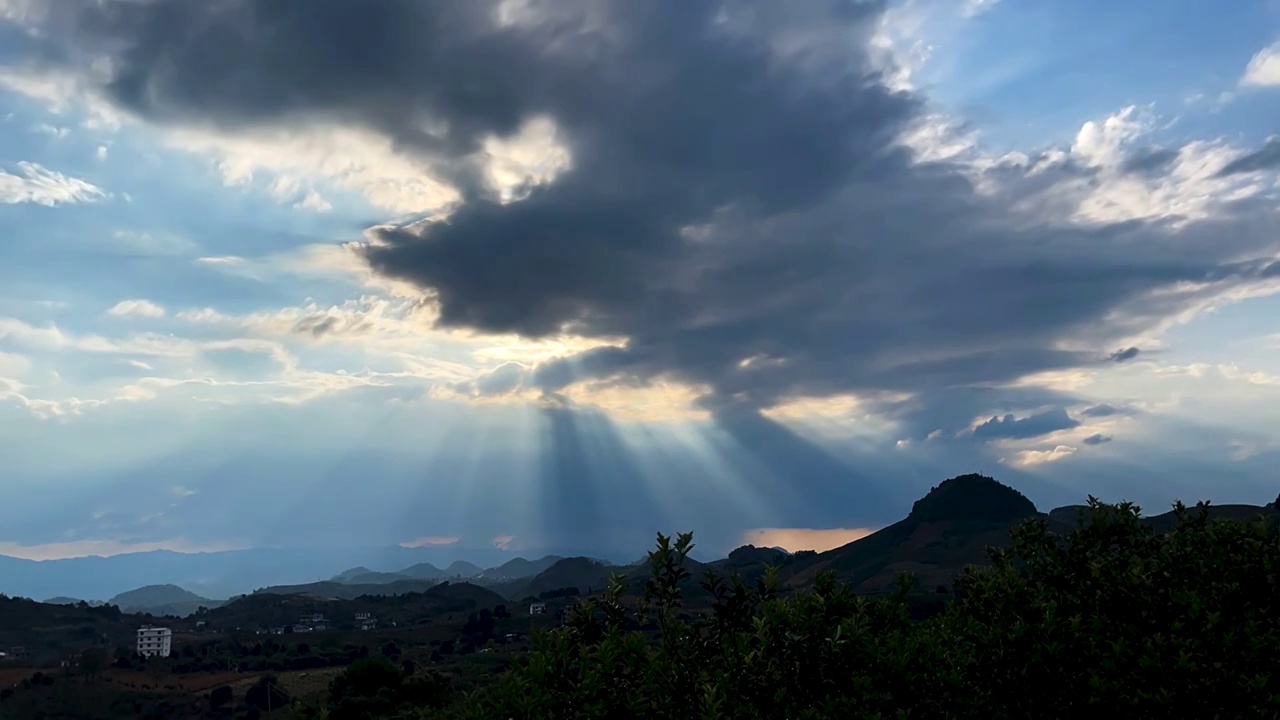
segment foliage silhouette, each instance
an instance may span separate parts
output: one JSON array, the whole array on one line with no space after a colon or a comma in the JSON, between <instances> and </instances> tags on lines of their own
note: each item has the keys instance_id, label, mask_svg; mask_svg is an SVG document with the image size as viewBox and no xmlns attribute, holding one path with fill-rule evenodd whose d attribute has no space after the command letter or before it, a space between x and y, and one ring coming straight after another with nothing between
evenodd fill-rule
<instances>
[{"instance_id":1,"label":"foliage silhouette","mask_svg":"<svg viewBox=\"0 0 1280 720\"><path fill-rule=\"evenodd\" d=\"M772 569L753 585L708 573L700 585L711 598L710 611L683 622L681 588L693 536L659 537L649 559L651 577L637 603L623 597L621 578L615 577L602 598L580 601L564 627L537 635L534 651L501 679L444 711L422 709L419 717L486 718L1074 718L1105 713L1133 718L1280 717L1280 677L1274 673L1280 639L1280 532L1274 519L1209 521L1208 506L1176 506L1177 526L1163 535L1141 522L1133 504L1105 505L1092 498L1075 531L1055 536L1042 517L1016 526L1009 549L991 551L992 566L966 570L955 593L942 600L904 576L893 596L875 600L857 596L830 575L819 576L812 590L784 596ZM911 604L922 596L946 606L926 620L912 619ZM998 512L1021 512L1016 501Z\"/></svg>"}]
</instances>

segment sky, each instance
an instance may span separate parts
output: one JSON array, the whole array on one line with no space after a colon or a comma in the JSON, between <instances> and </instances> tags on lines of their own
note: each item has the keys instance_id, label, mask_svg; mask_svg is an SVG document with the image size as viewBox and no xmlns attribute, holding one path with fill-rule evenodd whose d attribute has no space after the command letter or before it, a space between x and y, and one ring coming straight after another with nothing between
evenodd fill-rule
<instances>
[{"instance_id":1,"label":"sky","mask_svg":"<svg viewBox=\"0 0 1280 720\"><path fill-rule=\"evenodd\" d=\"M0 0L0 554L37 559L164 549L196 551L266 547L426 546L639 553L658 531L694 530L703 549L727 550L743 542L825 550L901 518L919 496L946 477L981 471L1017 488L1045 509L1095 496L1163 512L1175 499L1262 503L1275 498L1280 432L1280 6L1276 1L865 0L631 2L627 0L216 0Z\"/></svg>"}]
</instances>

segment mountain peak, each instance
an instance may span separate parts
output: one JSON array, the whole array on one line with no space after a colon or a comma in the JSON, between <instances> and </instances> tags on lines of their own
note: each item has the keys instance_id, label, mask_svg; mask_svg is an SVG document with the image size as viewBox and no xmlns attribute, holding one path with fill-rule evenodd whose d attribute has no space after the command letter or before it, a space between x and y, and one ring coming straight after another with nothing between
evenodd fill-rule
<instances>
[{"instance_id":1,"label":"mountain peak","mask_svg":"<svg viewBox=\"0 0 1280 720\"><path fill-rule=\"evenodd\" d=\"M968 474L945 480L913 505L909 518L918 522L956 521L961 522L1010 522L1036 515L1037 509L1033 503L1018 491L989 477L976 474Z\"/></svg>"},{"instance_id":2,"label":"mountain peak","mask_svg":"<svg viewBox=\"0 0 1280 720\"><path fill-rule=\"evenodd\" d=\"M738 565L762 563L760 564L780 563L790 554L781 548L761 547L748 544L732 550L727 557L731 564Z\"/></svg>"}]
</instances>

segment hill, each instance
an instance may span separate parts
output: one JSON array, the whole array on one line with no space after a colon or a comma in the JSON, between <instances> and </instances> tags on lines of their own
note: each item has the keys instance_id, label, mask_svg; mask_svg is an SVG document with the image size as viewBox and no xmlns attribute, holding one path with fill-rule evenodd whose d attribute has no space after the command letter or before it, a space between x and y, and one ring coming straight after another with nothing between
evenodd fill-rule
<instances>
[{"instance_id":1,"label":"hill","mask_svg":"<svg viewBox=\"0 0 1280 720\"><path fill-rule=\"evenodd\" d=\"M199 607L216 607L221 601L204 598L177 585L165 584L146 586L122 593L109 600L108 604L115 605L125 612L136 613L147 613L160 616L168 615L183 616L194 613Z\"/></svg>"},{"instance_id":2,"label":"hill","mask_svg":"<svg viewBox=\"0 0 1280 720\"><path fill-rule=\"evenodd\" d=\"M923 587L951 584L955 576L967 565L985 563L987 548L1007 544L1012 526L1039 514L1034 504L1020 493L988 477L972 474L946 480L915 503L906 518L855 542L793 562L785 582L792 587L803 587L812 583L819 572L832 571L859 591L875 593L891 589L901 572L915 573Z\"/></svg>"},{"instance_id":3,"label":"hill","mask_svg":"<svg viewBox=\"0 0 1280 720\"><path fill-rule=\"evenodd\" d=\"M436 580L397 579L391 582L381 583L360 584L325 581L305 584L272 586L256 590L252 595L272 594L277 595L303 595L320 599L351 599L366 595L400 595L417 592L424 592L440 583Z\"/></svg>"},{"instance_id":4,"label":"hill","mask_svg":"<svg viewBox=\"0 0 1280 720\"><path fill-rule=\"evenodd\" d=\"M364 567L352 568L333 577L330 581L359 585L385 584L409 580L441 580L451 578L471 578L479 575L484 571L480 567L465 561L455 561L446 568L442 569L430 563L418 563L399 571L387 572L372 571Z\"/></svg>"},{"instance_id":5,"label":"hill","mask_svg":"<svg viewBox=\"0 0 1280 720\"><path fill-rule=\"evenodd\" d=\"M498 582L530 578L546 570L564 557L553 555L549 555L536 560L529 560L519 556L496 567L484 570L478 574L478 578L489 581Z\"/></svg>"},{"instance_id":6,"label":"hill","mask_svg":"<svg viewBox=\"0 0 1280 720\"><path fill-rule=\"evenodd\" d=\"M545 569L531 577L490 583L489 587L509 599L514 600L568 588L575 588L581 593L585 594L590 591L599 591L606 585L611 573L623 569L599 561L584 557L558 558Z\"/></svg>"},{"instance_id":7,"label":"hill","mask_svg":"<svg viewBox=\"0 0 1280 720\"><path fill-rule=\"evenodd\" d=\"M47 604L24 598L10 598L0 595L0 648L24 647L31 655L31 659L36 665L56 661L69 649L99 642L105 637L111 643L127 646L133 644L137 627L149 621L149 616L125 614L114 605L84 606L77 604Z\"/></svg>"},{"instance_id":8,"label":"hill","mask_svg":"<svg viewBox=\"0 0 1280 720\"><path fill-rule=\"evenodd\" d=\"M483 573L483 568L471 563L464 561L454 561L444 571L447 577L451 577L470 578Z\"/></svg>"},{"instance_id":9,"label":"hill","mask_svg":"<svg viewBox=\"0 0 1280 720\"><path fill-rule=\"evenodd\" d=\"M304 592L293 593L263 591L237 598L201 617L210 627L250 629L287 626L298 622L302 615L322 612L335 627L349 629L355 626L356 613L366 612L376 617L380 627L387 627L394 623L411 626L434 621L443 613L462 613L505 605L508 601L496 592L476 584L444 582L410 591L401 583L369 587L376 593L341 598ZM355 586L334 583L332 587L347 590ZM392 594L387 589L407 591Z\"/></svg>"}]
</instances>

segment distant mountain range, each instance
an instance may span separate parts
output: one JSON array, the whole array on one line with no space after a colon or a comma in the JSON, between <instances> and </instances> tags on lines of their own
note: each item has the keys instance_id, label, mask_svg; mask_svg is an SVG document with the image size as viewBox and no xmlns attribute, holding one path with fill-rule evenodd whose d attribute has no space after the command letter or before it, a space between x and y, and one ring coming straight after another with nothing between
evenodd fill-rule
<instances>
[{"instance_id":1,"label":"distant mountain range","mask_svg":"<svg viewBox=\"0 0 1280 720\"><path fill-rule=\"evenodd\" d=\"M495 571L514 560L510 574L514 577L527 576L517 569L524 560L514 551L482 547L431 546L421 547L266 548L204 553L185 553L162 551L38 561L0 555L0 593L19 597L102 601L124 592L147 585L170 584L179 586L203 598L228 598L271 585L310 583L347 575L357 569L364 573L387 573L387 578L362 578L360 582L393 582L406 572L416 579L467 577L490 570ZM547 549L541 552L558 557L583 554L582 549ZM625 556L610 559L628 559L636 550L629 548Z\"/></svg>"},{"instance_id":2,"label":"distant mountain range","mask_svg":"<svg viewBox=\"0 0 1280 720\"><path fill-rule=\"evenodd\" d=\"M1042 514L1027 497L989 477L966 475L946 480L915 503L906 518L856 541L825 552L790 553L780 548L739 547L723 558L704 563L689 558L685 567L693 574L688 587L697 593L697 578L707 570L738 573L750 581L762 574L767 566L775 566L786 589L808 588L820 572L831 571L861 592L874 594L888 590L902 572L912 572L925 587L949 586L966 565L986 563L988 547L1007 545L1012 526L1035 517L1044 518L1055 532L1066 532L1074 528L1082 506L1066 506ZM571 587L582 594L602 589L613 574L623 575L626 587L639 592L649 571L645 560L625 565L581 556L548 555L537 559L509 558L487 569L466 561L455 561L442 567L421 560L396 571L376 571L360 564L316 582L288 582L294 568L276 565L274 582L264 584L247 596L302 596L325 600L351 600L364 596L392 596L427 592L447 581L480 587L510 601L559 593ZM212 609L228 603L191 590L198 585L152 584L114 595L108 602L125 612L186 616L203 606ZM1211 507L1212 518L1245 519L1276 512L1274 505L1226 505ZM1172 512L1143 519L1161 532L1170 529L1176 521ZM29 565L57 573L76 566L76 561L48 561ZM11 585L15 576L7 572L11 558L0 557L0 581ZM45 602L63 605L79 604L77 598L61 593ZM84 558L86 564L108 565L117 558ZM210 555L178 556L207 561ZM257 578L263 573L256 568L245 576ZM17 566L30 574L28 565Z\"/></svg>"}]
</instances>

